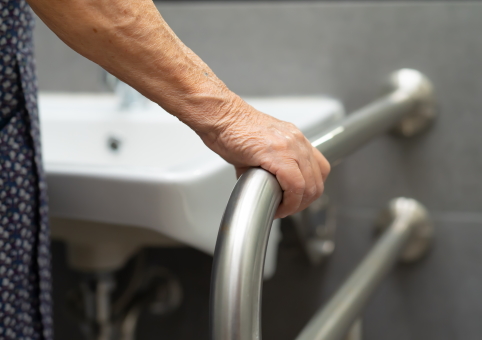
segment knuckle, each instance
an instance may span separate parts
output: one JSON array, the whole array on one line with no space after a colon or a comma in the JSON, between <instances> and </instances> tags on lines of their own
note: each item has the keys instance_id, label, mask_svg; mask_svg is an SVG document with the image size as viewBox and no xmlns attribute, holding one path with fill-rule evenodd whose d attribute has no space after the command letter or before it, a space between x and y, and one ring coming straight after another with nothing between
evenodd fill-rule
<instances>
[{"instance_id":1,"label":"knuckle","mask_svg":"<svg viewBox=\"0 0 482 340\"><path fill-rule=\"evenodd\" d=\"M290 191L295 194L300 196L305 194L305 191L306 187L304 179L299 179L301 180L298 180L293 183Z\"/></svg>"},{"instance_id":2,"label":"knuckle","mask_svg":"<svg viewBox=\"0 0 482 340\"><path fill-rule=\"evenodd\" d=\"M277 138L273 143L273 148L278 151L283 150L287 150L289 147L289 142L287 139L283 138Z\"/></svg>"},{"instance_id":3,"label":"knuckle","mask_svg":"<svg viewBox=\"0 0 482 340\"><path fill-rule=\"evenodd\" d=\"M305 136L304 135L297 127L292 124L293 126L292 132L295 137L302 139L304 139Z\"/></svg>"},{"instance_id":4,"label":"knuckle","mask_svg":"<svg viewBox=\"0 0 482 340\"><path fill-rule=\"evenodd\" d=\"M306 198L310 199L309 200L313 199L317 197L318 189L315 185L307 187L304 194Z\"/></svg>"},{"instance_id":5,"label":"knuckle","mask_svg":"<svg viewBox=\"0 0 482 340\"><path fill-rule=\"evenodd\" d=\"M284 129L285 127L286 131L295 136L304 136L301 131L300 131L296 125L290 122L285 122Z\"/></svg>"},{"instance_id":6,"label":"knuckle","mask_svg":"<svg viewBox=\"0 0 482 340\"><path fill-rule=\"evenodd\" d=\"M297 129L296 125L290 122L285 122L287 129L291 131L297 130Z\"/></svg>"}]
</instances>

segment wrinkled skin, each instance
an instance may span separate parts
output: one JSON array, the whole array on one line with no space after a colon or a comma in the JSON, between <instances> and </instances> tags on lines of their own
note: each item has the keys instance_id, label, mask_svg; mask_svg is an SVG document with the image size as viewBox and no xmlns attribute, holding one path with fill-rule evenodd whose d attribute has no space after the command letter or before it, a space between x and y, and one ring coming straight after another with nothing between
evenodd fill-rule
<instances>
[{"instance_id":1,"label":"wrinkled skin","mask_svg":"<svg viewBox=\"0 0 482 340\"><path fill-rule=\"evenodd\" d=\"M130 85L196 131L208 147L235 166L238 177L250 167L260 167L275 175L283 190L283 199L275 217L284 217L304 209L323 192L324 182L330 170L330 166L324 157L312 146L295 126L257 111L232 92L226 86L199 57L181 42L164 20L151 0L27 0L36 14L68 45L76 51L101 66L116 77Z\"/></svg>"},{"instance_id":2,"label":"wrinkled skin","mask_svg":"<svg viewBox=\"0 0 482 340\"><path fill-rule=\"evenodd\" d=\"M205 144L234 166L238 177L251 167L260 167L275 175L283 191L283 198L275 217L285 217L304 209L324 192L324 182L330 171L330 165L320 152L312 147L310 143L297 127L290 123L280 120L256 110L240 99L237 106L232 111L243 112L243 114L228 115L228 119L220 123L222 127L215 138L206 138L201 135Z\"/></svg>"}]
</instances>

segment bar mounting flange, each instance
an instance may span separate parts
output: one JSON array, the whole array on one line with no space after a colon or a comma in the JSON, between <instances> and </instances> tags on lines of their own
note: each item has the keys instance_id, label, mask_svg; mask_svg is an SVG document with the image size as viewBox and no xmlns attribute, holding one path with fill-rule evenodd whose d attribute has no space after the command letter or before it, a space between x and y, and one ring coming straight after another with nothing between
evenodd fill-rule
<instances>
[{"instance_id":1,"label":"bar mounting flange","mask_svg":"<svg viewBox=\"0 0 482 340\"><path fill-rule=\"evenodd\" d=\"M414 104L413 109L404 116L393 128L391 132L396 135L408 138L419 134L427 129L432 123L436 116L436 107L433 86L431 82L425 75L418 71L413 69L401 69L392 73L389 79L389 88L390 92L394 91L403 96L409 96L413 98Z\"/></svg>"},{"instance_id":2,"label":"bar mounting flange","mask_svg":"<svg viewBox=\"0 0 482 340\"><path fill-rule=\"evenodd\" d=\"M409 263L414 262L422 258L428 251L432 243L434 232L433 224L427 211L421 203L411 198L399 197L390 201L388 207L383 210L379 215L375 223L375 229L377 233L381 233L387 229L397 218L404 218L408 224L411 231L409 238L406 245L400 254L400 258L401 262Z\"/></svg>"}]
</instances>

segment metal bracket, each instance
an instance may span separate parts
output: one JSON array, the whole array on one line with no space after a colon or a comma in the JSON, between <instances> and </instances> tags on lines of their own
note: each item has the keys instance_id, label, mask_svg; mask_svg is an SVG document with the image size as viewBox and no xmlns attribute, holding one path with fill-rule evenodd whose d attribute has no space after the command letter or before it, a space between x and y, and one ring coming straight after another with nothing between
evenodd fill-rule
<instances>
[{"instance_id":1,"label":"metal bracket","mask_svg":"<svg viewBox=\"0 0 482 340\"><path fill-rule=\"evenodd\" d=\"M407 95L413 97L415 102L413 109L392 129L392 133L396 135L408 138L419 134L426 130L433 122L436 116L436 107L433 86L430 80L419 71L411 69L402 69L395 72L390 76L389 87L389 92L397 91L403 95Z\"/></svg>"},{"instance_id":2,"label":"metal bracket","mask_svg":"<svg viewBox=\"0 0 482 340\"><path fill-rule=\"evenodd\" d=\"M313 265L317 265L333 253L335 246L336 216L334 207L330 203L328 196L323 195L312 203L311 205L304 210L296 214L291 216L296 232L305 253L309 261Z\"/></svg>"}]
</instances>

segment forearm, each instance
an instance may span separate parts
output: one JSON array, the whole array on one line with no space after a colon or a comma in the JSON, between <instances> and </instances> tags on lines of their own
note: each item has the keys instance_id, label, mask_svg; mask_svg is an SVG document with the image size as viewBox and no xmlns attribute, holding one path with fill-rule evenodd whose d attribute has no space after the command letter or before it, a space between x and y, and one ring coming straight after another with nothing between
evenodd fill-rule
<instances>
[{"instance_id":1,"label":"forearm","mask_svg":"<svg viewBox=\"0 0 482 340\"><path fill-rule=\"evenodd\" d=\"M27 0L38 15L62 40L75 50L130 85L177 117L198 133L207 146L236 167L238 176L251 167L262 167L276 176L283 191L283 200L277 212L277 217L283 217L304 209L323 192L323 183L330 170L329 164L294 125L281 121L257 111L229 90L214 74L207 65L181 42L164 21L151 0Z\"/></svg>"},{"instance_id":2,"label":"forearm","mask_svg":"<svg viewBox=\"0 0 482 340\"><path fill-rule=\"evenodd\" d=\"M68 45L79 53L101 66L109 72L130 85L177 117L199 133L204 134L212 130L226 119L225 115L233 113L232 106L239 106L249 110L249 106L245 104L220 81L203 61L181 42L163 19L151 0L29 0L30 5L40 18Z\"/></svg>"}]
</instances>

